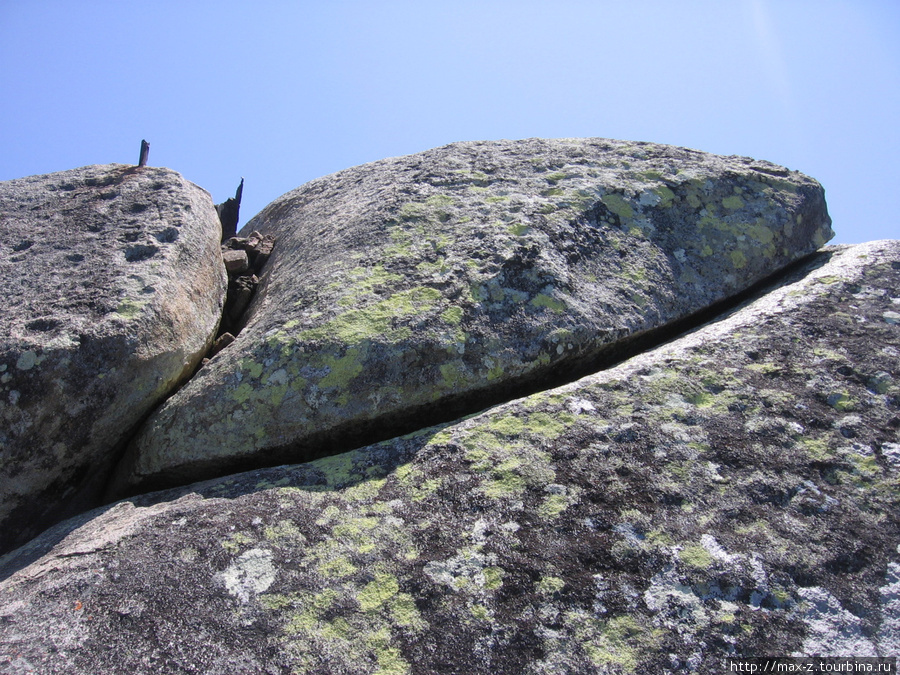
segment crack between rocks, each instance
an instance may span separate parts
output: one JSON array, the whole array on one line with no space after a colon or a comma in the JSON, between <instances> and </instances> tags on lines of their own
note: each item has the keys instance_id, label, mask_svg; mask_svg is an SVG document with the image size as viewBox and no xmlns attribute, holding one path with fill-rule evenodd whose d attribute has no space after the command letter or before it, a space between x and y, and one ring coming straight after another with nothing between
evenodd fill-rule
<instances>
[{"instance_id":1,"label":"crack between rocks","mask_svg":"<svg viewBox=\"0 0 900 675\"><path fill-rule=\"evenodd\" d=\"M820 250L807 255L757 282L746 290L687 316L664 325L599 348L592 353L543 371L476 392L442 398L439 402L408 409L367 421L354 421L309 437L302 442L267 448L264 462L258 457L237 458L230 461L217 458L214 464L193 466L186 478L184 467L145 482L127 493L115 495L105 503L155 491L182 487L194 483L244 472L288 464L299 464L342 453L430 428L445 425L526 396L556 388L614 367L634 357L680 338L710 323L723 320L745 305L765 295L794 276L799 278L824 264L831 256L830 251Z\"/></svg>"}]
</instances>

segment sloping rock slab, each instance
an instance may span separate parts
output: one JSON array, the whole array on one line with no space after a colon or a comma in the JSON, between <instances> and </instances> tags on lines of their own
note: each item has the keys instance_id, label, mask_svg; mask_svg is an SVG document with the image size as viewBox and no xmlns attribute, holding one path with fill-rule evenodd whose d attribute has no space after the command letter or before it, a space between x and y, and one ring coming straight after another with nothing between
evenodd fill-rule
<instances>
[{"instance_id":1,"label":"sloping rock slab","mask_svg":"<svg viewBox=\"0 0 900 675\"><path fill-rule=\"evenodd\" d=\"M7 661L48 674L70 672L147 673L710 673L727 672L724 657L802 654L874 656L896 654L900 641L895 611L900 601L900 323L900 242L879 242L824 251L777 290L692 334L578 382L493 408L476 417L307 464L260 470L123 502L59 526L0 562L0 594L0 642Z\"/></svg>"},{"instance_id":2,"label":"sloping rock slab","mask_svg":"<svg viewBox=\"0 0 900 675\"><path fill-rule=\"evenodd\" d=\"M502 400L547 376L586 366L615 344L688 315L736 293L824 244L832 235L821 186L812 179L773 164L658 145L591 139L460 143L411 156L380 161L318 179L276 200L245 227L274 236L278 242L240 338L150 420L120 471L113 494L121 495L260 465L302 459L394 435Z\"/></svg>"},{"instance_id":3,"label":"sloping rock slab","mask_svg":"<svg viewBox=\"0 0 900 675\"><path fill-rule=\"evenodd\" d=\"M0 273L4 286L0 323L0 551L28 540L54 520L96 504L119 445L140 419L195 368L215 333L224 296L225 274L218 245L219 225L209 194L170 170L107 164L0 183Z\"/></svg>"}]
</instances>

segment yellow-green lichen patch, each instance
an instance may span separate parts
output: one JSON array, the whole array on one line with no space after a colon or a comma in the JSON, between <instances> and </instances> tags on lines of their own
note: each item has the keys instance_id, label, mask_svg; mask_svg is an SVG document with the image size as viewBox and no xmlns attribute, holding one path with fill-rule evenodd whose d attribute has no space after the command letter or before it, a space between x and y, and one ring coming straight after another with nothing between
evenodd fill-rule
<instances>
[{"instance_id":1,"label":"yellow-green lichen patch","mask_svg":"<svg viewBox=\"0 0 900 675\"><path fill-rule=\"evenodd\" d=\"M461 391L465 389L467 385L471 383L472 377L471 373L462 360L457 359L443 364L438 368L441 375L441 385L445 388L454 391Z\"/></svg>"},{"instance_id":2,"label":"yellow-green lichen patch","mask_svg":"<svg viewBox=\"0 0 900 675\"><path fill-rule=\"evenodd\" d=\"M116 313L126 319L134 319L139 315L146 302L132 300L127 298L120 302L120 303L116 309Z\"/></svg>"},{"instance_id":3,"label":"yellow-green lichen patch","mask_svg":"<svg viewBox=\"0 0 900 675\"><path fill-rule=\"evenodd\" d=\"M833 459L835 455L835 451L831 446L827 439L822 437L803 437L798 439L798 443L808 454L813 461L827 461Z\"/></svg>"},{"instance_id":4,"label":"yellow-green lichen patch","mask_svg":"<svg viewBox=\"0 0 900 675\"><path fill-rule=\"evenodd\" d=\"M394 575L387 573L375 573L375 579L364 586L357 595L357 600L362 611L367 612L375 611L379 609L397 595L399 591L399 584L397 579Z\"/></svg>"},{"instance_id":5,"label":"yellow-green lichen patch","mask_svg":"<svg viewBox=\"0 0 900 675\"><path fill-rule=\"evenodd\" d=\"M535 307L548 309L554 313L561 314L566 311L566 304L559 299L545 293L539 293L531 299L530 304Z\"/></svg>"},{"instance_id":6,"label":"yellow-green lichen patch","mask_svg":"<svg viewBox=\"0 0 900 675\"><path fill-rule=\"evenodd\" d=\"M758 222L753 224L748 225L746 229L748 235L760 244L767 246L772 246L775 237L773 231L762 222ZM771 252L774 253L774 247Z\"/></svg>"},{"instance_id":7,"label":"yellow-green lichen patch","mask_svg":"<svg viewBox=\"0 0 900 675\"><path fill-rule=\"evenodd\" d=\"M567 616L567 623L575 627L575 640L595 666L601 668L615 668L612 672L635 673L641 659L651 656L660 643L664 634L661 629L651 627L647 622L638 622L636 618L630 615L617 617L604 621L580 612L570 612Z\"/></svg>"},{"instance_id":8,"label":"yellow-green lichen patch","mask_svg":"<svg viewBox=\"0 0 900 675\"><path fill-rule=\"evenodd\" d=\"M265 528L264 535L267 540L274 542L278 542L284 540L300 542L305 541L305 537L295 523L286 519L280 521L276 524Z\"/></svg>"},{"instance_id":9,"label":"yellow-green lichen patch","mask_svg":"<svg viewBox=\"0 0 900 675\"><path fill-rule=\"evenodd\" d=\"M736 195L732 195L723 199L722 202L723 207L730 210L738 210L744 208L744 203L740 196Z\"/></svg>"},{"instance_id":10,"label":"yellow-green lichen patch","mask_svg":"<svg viewBox=\"0 0 900 675\"><path fill-rule=\"evenodd\" d=\"M383 478L375 478L374 476L379 475L384 471L383 467L375 465L367 470L367 478L355 484L348 487L343 490L343 498L348 502L362 502L371 500L377 497L387 480Z\"/></svg>"},{"instance_id":11,"label":"yellow-green lichen patch","mask_svg":"<svg viewBox=\"0 0 900 675\"><path fill-rule=\"evenodd\" d=\"M513 416L509 416L494 421L488 425L471 429L468 434L462 436L457 439L466 450L465 457L473 471L484 475L479 489L487 496L494 498L507 498L519 495L527 486L542 487L553 482L555 475L549 455L531 443L517 440L519 435L531 431L526 423ZM559 423L549 419L537 424L537 428L548 427L547 433L553 435Z\"/></svg>"},{"instance_id":12,"label":"yellow-green lichen patch","mask_svg":"<svg viewBox=\"0 0 900 675\"><path fill-rule=\"evenodd\" d=\"M347 311L318 327L301 332L297 339L304 341L331 341L338 340L346 344L356 344L366 341L384 340L396 342L409 337L412 330L407 326L394 326L395 322L425 313L432 310L441 297L440 291L430 287L420 286L395 294L384 300L367 307Z\"/></svg>"},{"instance_id":13,"label":"yellow-green lichen patch","mask_svg":"<svg viewBox=\"0 0 900 675\"><path fill-rule=\"evenodd\" d=\"M452 270L452 268L445 257L441 256L435 262L424 261L416 265L416 270L426 276L446 277Z\"/></svg>"},{"instance_id":14,"label":"yellow-green lichen patch","mask_svg":"<svg viewBox=\"0 0 900 675\"><path fill-rule=\"evenodd\" d=\"M566 583L561 577L549 576L542 576L536 585L536 591L542 595L552 595L560 592L565 587Z\"/></svg>"},{"instance_id":15,"label":"yellow-green lichen patch","mask_svg":"<svg viewBox=\"0 0 900 675\"><path fill-rule=\"evenodd\" d=\"M365 463L365 458L361 457L358 452L352 451L311 461L310 466L321 471L326 480L327 488L332 490L349 486L358 483L366 478L365 469L355 467L358 461Z\"/></svg>"},{"instance_id":16,"label":"yellow-green lichen patch","mask_svg":"<svg viewBox=\"0 0 900 675\"><path fill-rule=\"evenodd\" d=\"M323 577L333 579L341 579L355 574L358 569L347 556L339 555L332 558L326 558L320 561L316 569Z\"/></svg>"},{"instance_id":17,"label":"yellow-green lichen patch","mask_svg":"<svg viewBox=\"0 0 900 675\"><path fill-rule=\"evenodd\" d=\"M385 270L384 265L378 264L371 267L357 267L350 270L342 281L334 284L336 289L342 290L342 296L338 299L337 304L343 307L360 305L366 295L371 295L380 290L391 288L395 284L403 280L402 276Z\"/></svg>"},{"instance_id":18,"label":"yellow-green lichen patch","mask_svg":"<svg viewBox=\"0 0 900 675\"><path fill-rule=\"evenodd\" d=\"M413 596L407 593L396 593L390 600L388 604L391 617L395 625L417 631L424 629L426 625L416 605Z\"/></svg>"},{"instance_id":19,"label":"yellow-green lichen patch","mask_svg":"<svg viewBox=\"0 0 900 675\"><path fill-rule=\"evenodd\" d=\"M349 516L333 527L332 535L357 553L368 553L376 549L376 531L382 524L380 518L370 517Z\"/></svg>"},{"instance_id":20,"label":"yellow-green lichen patch","mask_svg":"<svg viewBox=\"0 0 900 675\"><path fill-rule=\"evenodd\" d=\"M732 251L729 255L733 265L737 269L742 269L747 266L747 258L743 251L737 249Z\"/></svg>"},{"instance_id":21,"label":"yellow-green lichen patch","mask_svg":"<svg viewBox=\"0 0 900 675\"><path fill-rule=\"evenodd\" d=\"M624 220L631 220L634 216L634 210L631 204L624 198L620 195L611 193L603 196L601 200L609 210Z\"/></svg>"},{"instance_id":22,"label":"yellow-green lichen patch","mask_svg":"<svg viewBox=\"0 0 900 675\"><path fill-rule=\"evenodd\" d=\"M405 489L410 499L414 502L420 502L430 497L442 486L444 480L441 476L427 478L423 471L411 464L402 465L395 470L395 475L399 484ZM432 443L436 441L432 438Z\"/></svg>"},{"instance_id":23,"label":"yellow-green lichen patch","mask_svg":"<svg viewBox=\"0 0 900 675\"><path fill-rule=\"evenodd\" d=\"M231 553L236 553L243 548L254 542L254 538L244 533L238 532L232 534L224 541L221 544L223 548Z\"/></svg>"},{"instance_id":24,"label":"yellow-green lichen patch","mask_svg":"<svg viewBox=\"0 0 900 675\"><path fill-rule=\"evenodd\" d=\"M664 207L668 207L672 205L675 195L671 189L664 185L661 185L654 188L654 191L660 198L659 206Z\"/></svg>"},{"instance_id":25,"label":"yellow-green lichen patch","mask_svg":"<svg viewBox=\"0 0 900 675\"><path fill-rule=\"evenodd\" d=\"M350 348L344 356L337 358L327 355L322 355L322 364L328 368L328 374L320 380L319 386L325 389L332 388L345 389L351 380L359 375L364 368L360 358L361 352L360 348Z\"/></svg>"},{"instance_id":26,"label":"yellow-green lichen patch","mask_svg":"<svg viewBox=\"0 0 900 675\"><path fill-rule=\"evenodd\" d=\"M679 551L678 555L681 561L690 567L698 569L707 569L713 564L714 560L712 556L706 548L699 544L688 544Z\"/></svg>"},{"instance_id":27,"label":"yellow-green lichen patch","mask_svg":"<svg viewBox=\"0 0 900 675\"><path fill-rule=\"evenodd\" d=\"M502 585L502 582L505 572L502 568L494 566L487 567L483 570L484 580L484 589L492 591L499 589Z\"/></svg>"},{"instance_id":28,"label":"yellow-green lichen patch","mask_svg":"<svg viewBox=\"0 0 900 675\"><path fill-rule=\"evenodd\" d=\"M453 325L459 325L463 316L463 308L459 306L450 306L441 313L441 318L446 322Z\"/></svg>"},{"instance_id":29,"label":"yellow-green lichen patch","mask_svg":"<svg viewBox=\"0 0 900 675\"><path fill-rule=\"evenodd\" d=\"M841 392L835 392L828 395L827 398L828 405L840 412L848 412L854 410L858 403L845 391Z\"/></svg>"},{"instance_id":30,"label":"yellow-green lichen patch","mask_svg":"<svg viewBox=\"0 0 900 675\"><path fill-rule=\"evenodd\" d=\"M542 519L549 520L557 518L570 504L570 500L568 496L564 494L551 494L544 498L538 509L538 514Z\"/></svg>"}]
</instances>

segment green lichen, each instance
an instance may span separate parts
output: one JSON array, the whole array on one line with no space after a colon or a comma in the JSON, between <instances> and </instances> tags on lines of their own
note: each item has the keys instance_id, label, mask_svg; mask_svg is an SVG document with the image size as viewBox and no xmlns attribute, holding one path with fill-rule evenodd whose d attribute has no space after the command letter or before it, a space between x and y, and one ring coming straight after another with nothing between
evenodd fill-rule
<instances>
[{"instance_id":1,"label":"green lichen","mask_svg":"<svg viewBox=\"0 0 900 675\"><path fill-rule=\"evenodd\" d=\"M445 257L439 257L436 261L432 262L425 261L420 263L415 268L424 275L439 275L437 276L447 275L452 269Z\"/></svg>"},{"instance_id":2,"label":"green lichen","mask_svg":"<svg viewBox=\"0 0 900 675\"><path fill-rule=\"evenodd\" d=\"M364 341L385 340L395 342L408 338L412 333L408 326L394 327L396 321L428 312L435 306L441 297L440 291L430 287L421 286L397 293L382 301L366 307L347 311L318 327L301 332L297 338L302 341L331 341L338 340L346 344L358 344Z\"/></svg>"},{"instance_id":3,"label":"green lichen","mask_svg":"<svg viewBox=\"0 0 900 675\"><path fill-rule=\"evenodd\" d=\"M295 540L302 541L305 539L299 528L291 520L281 520L275 525L267 527L264 532L264 537L270 541L277 542L281 540Z\"/></svg>"},{"instance_id":4,"label":"green lichen","mask_svg":"<svg viewBox=\"0 0 900 675\"><path fill-rule=\"evenodd\" d=\"M564 180L570 176L565 172L554 172L544 176L545 180L551 184L555 184L562 180Z\"/></svg>"},{"instance_id":5,"label":"green lichen","mask_svg":"<svg viewBox=\"0 0 900 675\"><path fill-rule=\"evenodd\" d=\"M493 381L501 379L503 377L505 370L501 363L497 363L488 370L486 377L488 381Z\"/></svg>"},{"instance_id":6,"label":"green lichen","mask_svg":"<svg viewBox=\"0 0 900 675\"><path fill-rule=\"evenodd\" d=\"M733 250L730 254L730 258L735 269L743 269L747 264L747 258L743 251L739 250Z\"/></svg>"},{"instance_id":7,"label":"green lichen","mask_svg":"<svg viewBox=\"0 0 900 675\"><path fill-rule=\"evenodd\" d=\"M713 564L714 560L711 554L702 545L694 544L690 544L681 549L678 553L680 560L689 566L698 569L707 569Z\"/></svg>"},{"instance_id":8,"label":"green lichen","mask_svg":"<svg viewBox=\"0 0 900 675\"><path fill-rule=\"evenodd\" d=\"M404 593L397 593L390 603L390 613L394 623L399 626L416 630L421 630L425 628L425 623L422 619L420 613L416 607L415 600L412 595Z\"/></svg>"},{"instance_id":9,"label":"green lichen","mask_svg":"<svg viewBox=\"0 0 900 675\"><path fill-rule=\"evenodd\" d=\"M538 514L542 519L549 520L557 518L569 505L569 499L564 495L553 494L546 497L538 508Z\"/></svg>"},{"instance_id":10,"label":"green lichen","mask_svg":"<svg viewBox=\"0 0 900 675\"><path fill-rule=\"evenodd\" d=\"M522 474L523 464L521 460L510 458L495 467L491 472L491 477L483 482L481 488L483 493L490 498L507 498L520 495L527 485L526 477Z\"/></svg>"},{"instance_id":11,"label":"green lichen","mask_svg":"<svg viewBox=\"0 0 900 675\"><path fill-rule=\"evenodd\" d=\"M357 572L357 567L345 556L338 556L334 558L321 561L318 566L319 573L325 577L338 579L347 577Z\"/></svg>"},{"instance_id":12,"label":"green lichen","mask_svg":"<svg viewBox=\"0 0 900 675\"><path fill-rule=\"evenodd\" d=\"M650 627L649 622L639 623L635 617L629 615L614 618L607 621L599 621L591 617L584 617L582 624L576 631L576 639L595 666L603 668L613 667L618 672L632 673L636 672L639 661L651 654L659 644L664 634L662 630ZM573 617L570 621L574 624L577 619Z\"/></svg>"},{"instance_id":13,"label":"green lichen","mask_svg":"<svg viewBox=\"0 0 900 675\"><path fill-rule=\"evenodd\" d=\"M336 358L324 353L321 358L322 364L330 370L327 375L320 380L319 386L324 389L332 388L345 389L351 380L358 376L363 370L363 365L360 358L362 351L358 348L350 348L344 356Z\"/></svg>"},{"instance_id":14,"label":"green lichen","mask_svg":"<svg viewBox=\"0 0 900 675\"><path fill-rule=\"evenodd\" d=\"M774 233L770 228L761 223L756 223L747 226L746 231L749 236L762 245L769 246L774 243Z\"/></svg>"},{"instance_id":15,"label":"green lichen","mask_svg":"<svg viewBox=\"0 0 900 675\"><path fill-rule=\"evenodd\" d=\"M383 647L374 650L379 668L375 671L375 675L407 675L410 671L410 666L402 657L400 650L394 647Z\"/></svg>"},{"instance_id":16,"label":"green lichen","mask_svg":"<svg viewBox=\"0 0 900 675\"><path fill-rule=\"evenodd\" d=\"M633 206L620 195L616 194L607 194L602 197L601 200L609 210L624 220L631 220L634 216Z\"/></svg>"},{"instance_id":17,"label":"green lichen","mask_svg":"<svg viewBox=\"0 0 900 675\"><path fill-rule=\"evenodd\" d=\"M222 547L231 553L236 553L244 547L256 541L251 537L241 532L230 534L229 538L221 543Z\"/></svg>"},{"instance_id":18,"label":"green lichen","mask_svg":"<svg viewBox=\"0 0 900 675\"><path fill-rule=\"evenodd\" d=\"M263 368L262 364L255 361L249 358L243 358L240 364L240 371L245 374L254 379L259 379L262 374Z\"/></svg>"},{"instance_id":19,"label":"green lichen","mask_svg":"<svg viewBox=\"0 0 900 675\"><path fill-rule=\"evenodd\" d=\"M357 483L365 478L364 473L356 470L355 464L359 454L355 452L348 452L319 459L311 462L310 466L322 472L326 479L328 488L334 489Z\"/></svg>"},{"instance_id":20,"label":"green lichen","mask_svg":"<svg viewBox=\"0 0 900 675\"><path fill-rule=\"evenodd\" d=\"M671 206L675 197L675 193L665 185L660 185L653 190L660 198L659 206L663 207L663 208Z\"/></svg>"},{"instance_id":21,"label":"green lichen","mask_svg":"<svg viewBox=\"0 0 900 675\"><path fill-rule=\"evenodd\" d=\"M257 597L260 604L267 609L274 611L280 611L288 608L294 606L296 599L291 596L280 594L262 594Z\"/></svg>"},{"instance_id":22,"label":"green lichen","mask_svg":"<svg viewBox=\"0 0 900 675\"><path fill-rule=\"evenodd\" d=\"M848 412L853 410L857 407L857 403L846 391L830 393L827 398L828 405L840 412Z\"/></svg>"},{"instance_id":23,"label":"green lichen","mask_svg":"<svg viewBox=\"0 0 900 675\"><path fill-rule=\"evenodd\" d=\"M561 314L565 312L566 308L566 304L560 300L546 294L542 293L532 298L530 302L531 305L539 308L545 308L557 314Z\"/></svg>"},{"instance_id":24,"label":"green lichen","mask_svg":"<svg viewBox=\"0 0 900 675\"><path fill-rule=\"evenodd\" d=\"M468 370L463 362L459 360L455 360L441 365L439 368L441 374L443 387L454 391L461 390L470 382L470 375Z\"/></svg>"},{"instance_id":25,"label":"green lichen","mask_svg":"<svg viewBox=\"0 0 900 675\"><path fill-rule=\"evenodd\" d=\"M396 283L402 281L403 276L386 271L383 265L377 264L371 267L355 267L347 273L347 278L338 286L345 289L344 296L337 301L340 306L353 306L358 304L362 296L373 293L377 290L389 288Z\"/></svg>"},{"instance_id":26,"label":"green lichen","mask_svg":"<svg viewBox=\"0 0 900 675\"><path fill-rule=\"evenodd\" d=\"M469 608L472 615L477 621L490 621L491 617L491 614L487 607L481 604L473 603Z\"/></svg>"},{"instance_id":27,"label":"green lichen","mask_svg":"<svg viewBox=\"0 0 900 675\"><path fill-rule=\"evenodd\" d=\"M375 579L364 586L357 596L357 600L363 612L369 612L375 611L379 609L399 592L399 583L397 579L394 575L386 573L376 573Z\"/></svg>"},{"instance_id":28,"label":"green lichen","mask_svg":"<svg viewBox=\"0 0 900 675\"><path fill-rule=\"evenodd\" d=\"M367 478L355 484L344 489L343 494L344 499L349 502L364 502L376 498L379 494L386 481L384 478L376 479L371 476L384 473L384 470L379 464L367 470Z\"/></svg>"},{"instance_id":29,"label":"green lichen","mask_svg":"<svg viewBox=\"0 0 900 675\"><path fill-rule=\"evenodd\" d=\"M543 595L552 595L561 591L565 587L566 583L563 579L555 576L543 576L536 585L537 592Z\"/></svg>"},{"instance_id":30,"label":"green lichen","mask_svg":"<svg viewBox=\"0 0 900 675\"><path fill-rule=\"evenodd\" d=\"M130 299L123 299L115 310L117 314L127 319L134 319L139 315L142 309L146 304L146 302L137 301Z\"/></svg>"},{"instance_id":31,"label":"green lichen","mask_svg":"<svg viewBox=\"0 0 900 675\"><path fill-rule=\"evenodd\" d=\"M503 582L502 580L506 572L500 567L493 566L491 567L487 567L483 570L484 580L484 588L488 590L496 590L500 588Z\"/></svg>"},{"instance_id":32,"label":"green lichen","mask_svg":"<svg viewBox=\"0 0 900 675\"><path fill-rule=\"evenodd\" d=\"M451 306L442 312L441 317L444 321L453 325L459 325L463 316L463 308L458 306Z\"/></svg>"},{"instance_id":33,"label":"green lichen","mask_svg":"<svg viewBox=\"0 0 900 675\"><path fill-rule=\"evenodd\" d=\"M722 199L722 204L726 209L733 210L738 210L744 208L744 203L740 196L734 195Z\"/></svg>"}]
</instances>

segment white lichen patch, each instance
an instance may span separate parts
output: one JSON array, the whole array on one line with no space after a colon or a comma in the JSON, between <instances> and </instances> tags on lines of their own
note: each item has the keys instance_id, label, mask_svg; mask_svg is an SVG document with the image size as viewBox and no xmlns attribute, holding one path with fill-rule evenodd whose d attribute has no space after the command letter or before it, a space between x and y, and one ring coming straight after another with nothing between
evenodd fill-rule
<instances>
[{"instance_id":1,"label":"white lichen patch","mask_svg":"<svg viewBox=\"0 0 900 675\"><path fill-rule=\"evenodd\" d=\"M879 654L883 656L900 654L900 562L889 562L885 577L885 585L880 588L882 616L882 621L876 638ZM900 545L897 552L900 553Z\"/></svg>"},{"instance_id":2,"label":"white lichen patch","mask_svg":"<svg viewBox=\"0 0 900 675\"><path fill-rule=\"evenodd\" d=\"M228 592L245 604L249 602L251 598L266 591L274 583L276 576L276 571L273 561L273 554L270 550L255 548L245 552L234 561L220 576Z\"/></svg>"},{"instance_id":3,"label":"white lichen patch","mask_svg":"<svg viewBox=\"0 0 900 675\"><path fill-rule=\"evenodd\" d=\"M800 651L796 656L826 655L830 656L863 657L873 657L878 655L874 644L865 636L860 618L843 608L839 600L827 590L821 587L798 588L798 594L802 600L795 615L806 624L806 635Z\"/></svg>"}]
</instances>

